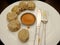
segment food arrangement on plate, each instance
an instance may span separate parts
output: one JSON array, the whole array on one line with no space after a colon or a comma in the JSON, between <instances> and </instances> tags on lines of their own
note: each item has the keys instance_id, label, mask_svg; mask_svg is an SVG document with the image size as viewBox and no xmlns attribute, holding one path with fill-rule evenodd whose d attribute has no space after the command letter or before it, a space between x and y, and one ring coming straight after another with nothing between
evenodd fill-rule
<instances>
[{"instance_id":1,"label":"food arrangement on plate","mask_svg":"<svg viewBox=\"0 0 60 45\"><path fill-rule=\"evenodd\" d=\"M59 24L60 22L59 21L60 17L58 16L59 14L54 8L47 4L43 2L39 1L19 1L17 2L16 2L10 5L5 9L4 10L1 14L0 19L1 23L0 21L0 37L2 41L2 43L3 41L5 45L21 45L19 44L24 45L31 45L29 44L33 45L36 44L37 45L42 43L42 44L46 43L46 45L55 45L58 41L60 39L58 35L60 34L59 30L60 32L60 30L59 26L60 28ZM38 38L35 39L35 35L36 33L34 32L38 32L35 30L38 30L37 27L37 22L40 22L39 20L42 19L41 21L41 27L40 25L38 28L40 27L40 30L38 31L40 31L38 35L37 34ZM39 14L41 15L41 19L40 17L39 19L40 16L36 16ZM43 40L42 42L42 38L46 39L47 40ZM36 10L38 7L38 11ZM40 33L44 33L44 35L42 34ZM41 11L40 13L38 12ZM46 36L45 38L43 37ZM42 12L42 16L41 14ZM48 19L47 17L48 15ZM43 10L40 10L41 9ZM35 41L37 42L34 42Z\"/></svg>"},{"instance_id":2,"label":"food arrangement on plate","mask_svg":"<svg viewBox=\"0 0 60 45\"><path fill-rule=\"evenodd\" d=\"M34 24L36 20L36 17L33 15L35 14L29 13L28 12L23 14L20 19L21 21L22 22L20 23L18 19L19 14L26 10L33 11L35 10L36 6L34 2L32 1L27 1L29 2L23 1L22 1L17 5L16 5L12 8L11 13L10 11L7 15L8 27L9 31L14 32L15 32L21 29L23 27L21 27L21 23L23 24L27 26L30 26ZM22 29L22 30L18 32L18 37L20 41L21 39L21 42L26 42L29 38L29 33L28 29Z\"/></svg>"}]
</instances>

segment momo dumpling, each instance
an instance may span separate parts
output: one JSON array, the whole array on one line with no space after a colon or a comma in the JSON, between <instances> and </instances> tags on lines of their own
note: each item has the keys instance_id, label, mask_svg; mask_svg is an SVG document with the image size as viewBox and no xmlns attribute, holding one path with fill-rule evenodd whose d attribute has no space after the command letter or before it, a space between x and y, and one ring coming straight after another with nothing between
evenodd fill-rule
<instances>
[{"instance_id":1,"label":"momo dumpling","mask_svg":"<svg viewBox=\"0 0 60 45\"><path fill-rule=\"evenodd\" d=\"M14 12L9 12L7 15L7 20L10 21L11 21L17 18L17 14Z\"/></svg>"},{"instance_id":2,"label":"momo dumpling","mask_svg":"<svg viewBox=\"0 0 60 45\"><path fill-rule=\"evenodd\" d=\"M13 7L11 11L17 13L15 14L20 14L21 12L18 5L17 5Z\"/></svg>"},{"instance_id":3,"label":"momo dumpling","mask_svg":"<svg viewBox=\"0 0 60 45\"><path fill-rule=\"evenodd\" d=\"M14 20L10 22L9 21L8 28L11 32L15 32L19 30L20 28L20 23L16 20Z\"/></svg>"},{"instance_id":4,"label":"momo dumpling","mask_svg":"<svg viewBox=\"0 0 60 45\"><path fill-rule=\"evenodd\" d=\"M26 1L23 1L19 3L19 7L21 11L23 11L27 9L27 5Z\"/></svg>"},{"instance_id":5,"label":"momo dumpling","mask_svg":"<svg viewBox=\"0 0 60 45\"><path fill-rule=\"evenodd\" d=\"M22 29L18 34L19 41L20 39L22 42L26 42L29 38L29 34L28 30L24 29Z\"/></svg>"},{"instance_id":6,"label":"momo dumpling","mask_svg":"<svg viewBox=\"0 0 60 45\"><path fill-rule=\"evenodd\" d=\"M30 10L34 10L35 8L35 3L31 1L28 1L27 6L28 8L26 9Z\"/></svg>"}]
</instances>

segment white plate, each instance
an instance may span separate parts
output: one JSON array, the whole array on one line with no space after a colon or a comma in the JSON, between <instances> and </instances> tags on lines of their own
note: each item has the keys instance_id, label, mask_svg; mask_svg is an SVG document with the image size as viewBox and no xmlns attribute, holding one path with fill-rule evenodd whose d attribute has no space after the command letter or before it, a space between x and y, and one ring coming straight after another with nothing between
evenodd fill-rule
<instances>
[{"instance_id":1,"label":"white plate","mask_svg":"<svg viewBox=\"0 0 60 45\"><path fill-rule=\"evenodd\" d=\"M59 37L60 31L60 23L59 25L60 21L59 19L60 19L59 13L54 9L54 8L47 4L43 2L39 1L33 1L36 3L36 7L38 7L38 8L46 10L48 17L48 21L46 31L46 45L56 45L59 40L60 40L60 35ZM0 37L2 41L3 41L5 45L33 45L34 35L31 35L35 33L34 30L36 27L36 25L31 26L31 30L28 31L32 34L30 34L30 38L28 42L23 44L23 43L20 42L17 35L19 33L17 32L13 33L9 31L7 27L7 23L6 16L8 12L10 12L13 6L18 5L19 2L16 2L12 4L6 8L4 10L1 14L0 17ZM24 26L21 27L26 28ZM36 24L36 23L35 22L35 24ZM32 30L33 30L33 31L32 32Z\"/></svg>"}]
</instances>

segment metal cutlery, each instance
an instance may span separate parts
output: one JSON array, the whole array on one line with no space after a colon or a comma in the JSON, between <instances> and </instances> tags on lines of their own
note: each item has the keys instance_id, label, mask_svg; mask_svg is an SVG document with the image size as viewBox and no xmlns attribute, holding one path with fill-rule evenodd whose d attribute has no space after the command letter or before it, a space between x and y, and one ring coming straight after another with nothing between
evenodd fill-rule
<instances>
[{"instance_id":1,"label":"metal cutlery","mask_svg":"<svg viewBox=\"0 0 60 45\"><path fill-rule=\"evenodd\" d=\"M41 11L39 10L38 7L36 11L37 11L37 27L35 33L34 45L39 45L40 44L40 23L41 23ZM35 42L37 43L35 44ZM37 41L37 42L36 41Z\"/></svg>"},{"instance_id":2,"label":"metal cutlery","mask_svg":"<svg viewBox=\"0 0 60 45\"><path fill-rule=\"evenodd\" d=\"M42 12L42 18L41 22L43 23L43 30L42 35L43 35L42 39L43 43L42 45L46 45L46 25L48 21L46 11L44 9Z\"/></svg>"}]
</instances>

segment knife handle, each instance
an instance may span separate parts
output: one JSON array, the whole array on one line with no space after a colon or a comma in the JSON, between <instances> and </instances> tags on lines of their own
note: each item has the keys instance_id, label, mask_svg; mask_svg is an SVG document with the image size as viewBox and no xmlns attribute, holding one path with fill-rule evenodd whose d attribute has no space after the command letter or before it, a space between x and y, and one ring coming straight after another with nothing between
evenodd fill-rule
<instances>
[{"instance_id":1,"label":"knife handle","mask_svg":"<svg viewBox=\"0 0 60 45\"><path fill-rule=\"evenodd\" d=\"M40 26L37 26L36 28L35 35L34 44L32 45L39 45L40 43Z\"/></svg>"}]
</instances>

